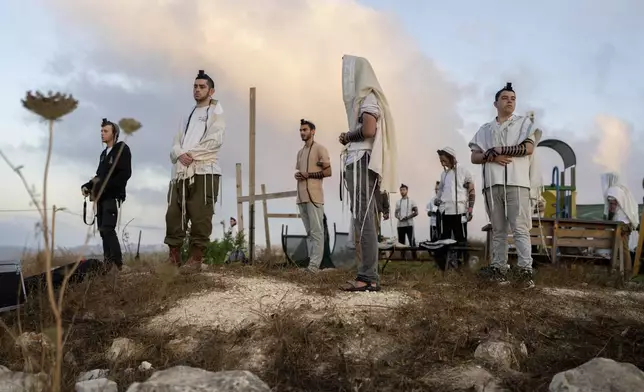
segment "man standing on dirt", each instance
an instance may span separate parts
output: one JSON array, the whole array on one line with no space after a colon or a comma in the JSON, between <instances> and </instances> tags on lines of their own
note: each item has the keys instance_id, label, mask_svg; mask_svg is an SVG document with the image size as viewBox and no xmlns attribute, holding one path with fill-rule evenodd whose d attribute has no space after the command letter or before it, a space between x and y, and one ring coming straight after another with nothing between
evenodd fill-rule
<instances>
[{"instance_id":1,"label":"man standing on dirt","mask_svg":"<svg viewBox=\"0 0 644 392\"><path fill-rule=\"evenodd\" d=\"M475 190L472 176L468 169L458 164L454 149L450 147L445 147L437 152L440 162L444 169L441 177L440 184L435 203L439 208L442 220L441 235L440 239L455 239L460 247L467 247L467 223L471 221L475 199ZM458 251L461 261L466 262L468 258L468 251ZM449 265L440 265L441 269L445 269ZM438 260L440 264L444 260Z\"/></svg>"},{"instance_id":2,"label":"man standing on dirt","mask_svg":"<svg viewBox=\"0 0 644 392\"><path fill-rule=\"evenodd\" d=\"M371 66L366 58L344 55L342 69L342 88L349 130L340 134L338 140L345 147L342 156L344 171L344 184L351 201L352 223L356 252L359 258L358 272L356 278L341 288L346 291L380 291L378 268L379 251L376 218L376 197L381 191L393 192L397 184L395 127L387 99Z\"/></svg>"},{"instance_id":3,"label":"man standing on dirt","mask_svg":"<svg viewBox=\"0 0 644 392\"><path fill-rule=\"evenodd\" d=\"M168 194L168 206L166 216L166 231L165 242L169 247L169 261L178 267L181 261L180 250L186 236L186 230L190 221L190 241L189 258L185 265L198 268L202 263L204 250L209 243L212 230L212 218L218 195L221 173L219 162L219 152L224 140L225 124L221 103L211 97L215 92L215 85L213 79L200 69L193 84L193 96L196 104L181 125L175 136L170 154L172 165L172 177Z\"/></svg>"},{"instance_id":4,"label":"man standing on dirt","mask_svg":"<svg viewBox=\"0 0 644 392\"><path fill-rule=\"evenodd\" d=\"M395 216L398 220L397 229L398 242L404 245L407 241L411 247L415 247L414 219L418 214L418 209L417 205L408 195L408 186L404 184L401 184L399 190L402 198L396 203L395 212ZM412 258L416 260L416 252L412 250ZM406 252L404 252L406 258Z\"/></svg>"},{"instance_id":5,"label":"man standing on dirt","mask_svg":"<svg viewBox=\"0 0 644 392\"><path fill-rule=\"evenodd\" d=\"M525 288L533 288L532 263L530 232L532 226L531 213L531 199L536 202L541 178L535 173L539 170L533 163L533 152L541 137L541 130L535 128L532 117L515 115L516 95L510 82L495 94L494 105L497 111L497 117L492 121L481 126L469 144L471 151L471 163L482 165L484 200L487 212L490 218L492 227L492 258L489 278L502 284L507 283L506 275L509 268L508 261L508 226L512 231L518 256L518 265L520 280Z\"/></svg>"},{"instance_id":6,"label":"man standing on dirt","mask_svg":"<svg viewBox=\"0 0 644 392\"><path fill-rule=\"evenodd\" d=\"M131 152L128 145L122 141L118 141L120 130L118 125L104 118L101 124L101 140L107 146L100 155L98 167L94 178L81 186L83 196L88 197L96 202L96 219L102 242L106 268L114 265L121 271L123 263L122 254L116 230L119 218L119 208L126 198L126 185L132 174L131 165Z\"/></svg>"},{"instance_id":7,"label":"man standing on dirt","mask_svg":"<svg viewBox=\"0 0 644 392\"><path fill-rule=\"evenodd\" d=\"M301 119L299 133L304 145L297 153L295 179L297 183L297 204L308 238L310 261L306 271L311 272L318 272L324 255L324 203L323 178L330 177L332 173L330 159L327 149L319 143L314 141L316 129L315 124L305 119Z\"/></svg>"}]
</instances>

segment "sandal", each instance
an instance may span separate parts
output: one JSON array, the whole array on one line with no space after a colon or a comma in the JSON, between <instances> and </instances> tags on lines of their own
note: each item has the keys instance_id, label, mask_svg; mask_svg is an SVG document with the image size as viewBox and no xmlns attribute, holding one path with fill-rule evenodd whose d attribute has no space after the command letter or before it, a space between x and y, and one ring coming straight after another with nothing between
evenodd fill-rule
<instances>
[{"instance_id":1,"label":"sandal","mask_svg":"<svg viewBox=\"0 0 644 392\"><path fill-rule=\"evenodd\" d=\"M352 292L376 292L382 290L379 284L375 282L372 282L365 278L358 277L353 281L347 281L348 285L341 288L343 291ZM358 286L358 283L365 283L365 286Z\"/></svg>"},{"instance_id":2,"label":"sandal","mask_svg":"<svg viewBox=\"0 0 644 392\"><path fill-rule=\"evenodd\" d=\"M349 292L364 292L369 291L370 285L369 283L363 282L359 280L354 280L356 281L346 281L347 285L342 287L341 286L341 290ZM358 286L358 282L365 283L367 283L363 286Z\"/></svg>"}]
</instances>

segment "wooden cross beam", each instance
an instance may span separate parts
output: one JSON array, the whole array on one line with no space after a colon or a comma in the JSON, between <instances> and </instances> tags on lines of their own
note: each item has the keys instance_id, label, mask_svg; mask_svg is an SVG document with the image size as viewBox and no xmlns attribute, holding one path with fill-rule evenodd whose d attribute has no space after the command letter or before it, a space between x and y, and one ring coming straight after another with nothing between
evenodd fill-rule
<instances>
[{"instance_id":1,"label":"wooden cross beam","mask_svg":"<svg viewBox=\"0 0 644 392\"><path fill-rule=\"evenodd\" d=\"M271 200L295 197L297 196L297 191L290 191L271 193L266 193L266 185L261 183L261 194L255 195L243 196L242 183L242 167L241 163L236 163L236 170L237 214L239 231L244 231L243 207L243 203L253 203L257 201L262 201L265 231L266 245L267 252L271 252L270 230L269 223L269 218L290 219L296 219L301 217L296 213L268 213L267 201ZM250 224L249 231L249 248L254 248L255 243L254 236L250 234L255 228L254 222ZM254 215L254 211L249 208L249 212ZM249 251L249 260L251 255Z\"/></svg>"}]
</instances>

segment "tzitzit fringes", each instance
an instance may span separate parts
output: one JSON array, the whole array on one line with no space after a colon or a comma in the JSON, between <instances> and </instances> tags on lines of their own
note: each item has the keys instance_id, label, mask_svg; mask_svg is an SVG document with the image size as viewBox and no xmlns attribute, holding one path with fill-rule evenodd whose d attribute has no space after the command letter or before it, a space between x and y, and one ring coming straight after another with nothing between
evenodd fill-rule
<instances>
[{"instance_id":1,"label":"tzitzit fringes","mask_svg":"<svg viewBox=\"0 0 644 392\"><path fill-rule=\"evenodd\" d=\"M354 169L352 173L352 177L353 189L351 190L352 194L353 206L352 216L355 220L357 217L358 211L360 211L361 204L357 197L358 193L357 191L359 186L360 186L359 179L360 178L359 174L361 170L361 164L360 160L354 161Z\"/></svg>"},{"instance_id":2,"label":"tzitzit fringes","mask_svg":"<svg viewBox=\"0 0 644 392\"><path fill-rule=\"evenodd\" d=\"M117 235L120 231L121 220L122 214L122 206L121 204L118 200L116 201L117 205L117 225L116 229Z\"/></svg>"},{"instance_id":3,"label":"tzitzit fringes","mask_svg":"<svg viewBox=\"0 0 644 392\"><path fill-rule=\"evenodd\" d=\"M185 225L186 217L186 180L182 180L181 183L182 190L181 199L181 206L182 216L181 215L182 224L181 222L182 231L186 231L186 223Z\"/></svg>"}]
</instances>

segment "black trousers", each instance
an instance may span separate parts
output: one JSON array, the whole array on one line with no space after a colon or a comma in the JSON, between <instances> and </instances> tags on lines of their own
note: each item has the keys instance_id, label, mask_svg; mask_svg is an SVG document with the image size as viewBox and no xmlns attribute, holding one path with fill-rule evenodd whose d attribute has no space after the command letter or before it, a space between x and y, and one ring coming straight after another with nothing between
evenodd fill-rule
<instances>
[{"instance_id":1,"label":"black trousers","mask_svg":"<svg viewBox=\"0 0 644 392\"><path fill-rule=\"evenodd\" d=\"M406 226L404 227L397 227L398 241L402 244L406 244L406 238L410 246L415 247L414 228L413 226ZM412 258L416 259L416 252L412 250ZM405 257L407 252L404 252Z\"/></svg>"},{"instance_id":2,"label":"black trousers","mask_svg":"<svg viewBox=\"0 0 644 392\"><path fill-rule=\"evenodd\" d=\"M453 215L441 214L441 239L453 239L458 242L455 245L464 247L467 246L467 222L462 224L463 214L455 214ZM440 252L438 259L439 266L444 270L447 259L447 252ZM456 253L460 263L467 261L468 257L468 253L466 250L456 251Z\"/></svg>"},{"instance_id":3,"label":"black trousers","mask_svg":"<svg viewBox=\"0 0 644 392\"><path fill-rule=\"evenodd\" d=\"M437 241L442 238L441 237L441 215L439 211L436 211L435 214L436 221L436 225L434 226L430 226L430 241L433 242Z\"/></svg>"},{"instance_id":4,"label":"black trousers","mask_svg":"<svg viewBox=\"0 0 644 392\"><path fill-rule=\"evenodd\" d=\"M123 263L122 253L116 232L116 228L118 220L118 209L120 202L115 199L107 199L99 201L97 208L97 223L99 232L102 239L103 249L105 262L108 264L114 263L119 267L121 267Z\"/></svg>"}]
</instances>

